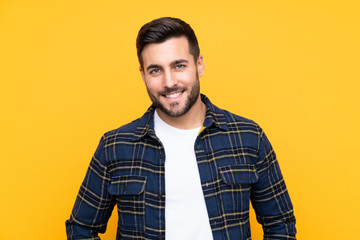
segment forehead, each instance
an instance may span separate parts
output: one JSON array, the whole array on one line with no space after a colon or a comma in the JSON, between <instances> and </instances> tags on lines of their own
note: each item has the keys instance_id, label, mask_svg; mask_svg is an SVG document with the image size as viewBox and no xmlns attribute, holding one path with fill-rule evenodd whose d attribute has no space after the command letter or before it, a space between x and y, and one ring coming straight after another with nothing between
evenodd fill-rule
<instances>
[{"instance_id":1,"label":"forehead","mask_svg":"<svg viewBox=\"0 0 360 240\"><path fill-rule=\"evenodd\" d=\"M144 66L146 69L146 66L152 64L165 65L175 60L182 59L191 59L192 57L189 50L189 44L187 38L182 36L182 37L171 38L161 43L152 43L145 46L142 52L142 57Z\"/></svg>"}]
</instances>

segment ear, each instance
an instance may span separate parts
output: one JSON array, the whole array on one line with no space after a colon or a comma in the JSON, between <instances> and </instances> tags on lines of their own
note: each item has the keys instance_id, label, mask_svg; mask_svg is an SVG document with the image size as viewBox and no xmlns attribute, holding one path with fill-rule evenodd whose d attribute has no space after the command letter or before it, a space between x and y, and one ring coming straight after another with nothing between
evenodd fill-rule
<instances>
[{"instance_id":1,"label":"ear","mask_svg":"<svg viewBox=\"0 0 360 240\"><path fill-rule=\"evenodd\" d=\"M145 83L145 74L142 67L140 65L139 67L139 71L140 71L143 82Z\"/></svg>"},{"instance_id":2,"label":"ear","mask_svg":"<svg viewBox=\"0 0 360 240\"><path fill-rule=\"evenodd\" d=\"M204 63L203 56L200 54L197 61L197 68L199 77L203 76L204 72Z\"/></svg>"}]
</instances>

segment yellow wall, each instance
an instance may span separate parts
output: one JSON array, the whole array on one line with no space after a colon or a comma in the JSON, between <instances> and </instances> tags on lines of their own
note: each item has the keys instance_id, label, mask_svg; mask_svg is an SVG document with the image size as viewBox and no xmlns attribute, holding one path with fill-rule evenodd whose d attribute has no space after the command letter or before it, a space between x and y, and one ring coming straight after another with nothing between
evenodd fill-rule
<instances>
[{"instance_id":1,"label":"yellow wall","mask_svg":"<svg viewBox=\"0 0 360 240\"><path fill-rule=\"evenodd\" d=\"M206 66L205 75L201 78L202 90L217 105L254 120L264 128L276 151L295 209L299 239L353 239L357 236L359 219L359 137L360 131L359 90L360 72L359 1L342 0L250 1L241 0L225 1L129 1L110 0L106 1L65 0L49 1L1 0L0 5L0 104L1 116L0 239L65 239L65 221L69 216L78 190L92 155L102 134L140 116L150 104L138 70L135 42L138 29L146 22L161 16L176 16L188 21L197 33ZM116 216L112 216L105 239L115 239ZM254 239L261 239L261 230L251 212Z\"/></svg>"}]
</instances>

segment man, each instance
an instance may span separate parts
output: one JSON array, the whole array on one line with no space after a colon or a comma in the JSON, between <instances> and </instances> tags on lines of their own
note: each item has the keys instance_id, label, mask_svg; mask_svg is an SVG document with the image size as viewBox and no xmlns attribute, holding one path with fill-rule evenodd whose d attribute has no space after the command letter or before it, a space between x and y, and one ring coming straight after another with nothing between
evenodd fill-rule
<instances>
[{"instance_id":1,"label":"man","mask_svg":"<svg viewBox=\"0 0 360 240\"><path fill-rule=\"evenodd\" d=\"M253 121L240 117L214 106L206 96L200 94L199 78L204 74L204 63L195 34L188 24L177 18L160 18L146 24L140 29L137 39L137 48L141 75L153 104L142 117L103 136L93 157L79 192L70 218L66 223L68 239L99 239L98 234L105 232L107 222L116 203L119 217L117 239L149 239L186 240L251 239L249 219L249 206L251 201L257 215L257 219L263 226L265 239L295 239L296 231L292 205L274 152L262 129Z\"/></svg>"}]
</instances>

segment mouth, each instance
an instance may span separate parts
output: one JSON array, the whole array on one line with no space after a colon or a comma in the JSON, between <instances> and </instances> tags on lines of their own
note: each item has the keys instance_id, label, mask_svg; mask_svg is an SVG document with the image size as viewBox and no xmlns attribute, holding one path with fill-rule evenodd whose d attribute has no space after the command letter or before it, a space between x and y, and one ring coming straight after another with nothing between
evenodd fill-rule
<instances>
[{"instance_id":1,"label":"mouth","mask_svg":"<svg viewBox=\"0 0 360 240\"><path fill-rule=\"evenodd\" d=\"M167 98L173 99L178 97L184 92L180 91L182 92L178 92L167 94L164 96Z\"/></svg>"},{"instance_id":2,"label":"mouth","mask_svg":"<svg viewBox=\"0 0 360 240\"><path fill-rule=\"evenodd\" d=\"M182 96L182 94L186 91L184 90L177 90L173 91L169 91L165 93L160 94L165 98L169 100L176 100Z\"/></svg>"}]
</instances>

